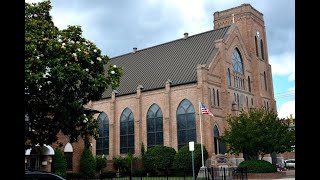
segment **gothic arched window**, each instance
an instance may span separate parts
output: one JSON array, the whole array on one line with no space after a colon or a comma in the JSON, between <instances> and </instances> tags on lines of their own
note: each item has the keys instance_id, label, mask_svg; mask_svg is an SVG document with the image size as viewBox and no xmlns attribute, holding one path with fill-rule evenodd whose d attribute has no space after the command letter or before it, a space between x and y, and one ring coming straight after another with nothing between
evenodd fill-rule
<instances>
[{"instance_id":1,"label":"gothic arched window","mask_svg":"<svg viewBox=\"0 0 320 180\"><path fill-rule=\"evenodd\" d=\"M149 109L147 113L147 148L152 147L156 145L163 145L163 116L162 112L160 108L157 104L152 104Z\"/></svg>"},{"instance_id":2,"label":"gothic arched window","mask_svg":"<svg viewBox=\"0 0 320 180\"><path fill-rule=\"evenodd\" d=\"M195 111L194 107L190 101L186 99L182 100L177 109L176 117L177 119L177 130L178 144L178 148L179 150L182 146L187 145L190 141L194 141L195 144L196 142L196 122Z\"/></svg>"},{"instance_id":3,"label":"gothic arched window","mask_svg":"<svg viewBox=\"0 0 320 180\"><path fill-rule=\"evenodd\" d=\"M233 50L232 57L232 64L234 71L235 71L241 74L244 74L243 64L243 60L242 59L239 51L238 48L236 48Z\"/></svg>"},{"instance_id":4,"label":"gothic arched window","mask_svg":"<svg viewBox=\"0 0 320 180\"><path fill-rule=\"evenodd\" d=\"M127 153L129 152L134 153L134 116L132 112L129 108L126 108L122 113L120 119L120 153Z\"/></svg>"},{"instance_id":5,"label":"gothic arched window","mask_svg":"<svg viewBox=\"0 0 320 180\"><path fill-rule=\"evenodd\" d=\"M260 43L261 47L261 56L264 61L264 47L262 39L261 39Z\"/></svg>"},{"instance_id":6,"label":"gothic arched window","mask_svg":"<svg viewBox=\"0 0 320 180\"><path fill-rule=\"evenodd\" d=\"M98 131L99 135L96 142L96 154L99 155L108 155L109 153L109 120L106 113L105 112L101 112L97 119L98 123Z\"/></svg>"},{"instance_id":7,"label":"gothic arched window","mask_svg":"<svg viewBox=\"0 0 320 180\"><path fill-rule=\"evenodd\" d=\"M255 36L255 42L256 52L256 56L259 57L258 43L257 36Z\"/></svg>"}]
</instances>

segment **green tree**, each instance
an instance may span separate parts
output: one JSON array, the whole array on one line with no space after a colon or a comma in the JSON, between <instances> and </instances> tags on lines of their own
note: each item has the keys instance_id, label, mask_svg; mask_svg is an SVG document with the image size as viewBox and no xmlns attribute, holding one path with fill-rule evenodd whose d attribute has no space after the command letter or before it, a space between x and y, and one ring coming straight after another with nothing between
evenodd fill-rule
<instances>
[{"instance_id":1,"label":"green tree","mask_svg":"<svg viewBox=\"0 0 320 180\"><path fill-rule=\"evenodd\" d=\"M64 154L61 149L57 147L55 150L55 154L54 154L52 162L53 164L53 169L54 173L62 177L66 178L67 162L65 158Z\"/></svg>"},{"instance_id":2,"label":"green tree","mask_svg":"<svg viewBox=\"0 0 320 180\"><path fill-rule=\"evenodd\" d=\"M192 154L189 150L189 145L184 145L186 146L181 147L179 151L176 153L173 165L174 168L176 169L188 171L192 171ZM194 147L194 158L195 172L198 172L200 168L202 165L202 161L201 144L195 144ZM203 153L204 161L206 161L208 157L208 153L204 145L203 146Z\"/></svg>"},{"instance_id":3,"label":"green tree","mask_svg":"<svg viewBox=\"0 0 320 180\"><path fill-rule=\"evenodd\" d=\"M25 148L29 148L39 144L50 144L56 141L56 135L60 130L69 137L71 143L77 140L78 137L97 136L97 122L93 120L92 114L86 112L84 107L88 102L100 99L104 91L110 86L114 89L119 86L121 75L122 77L122 69L111 64L107 66L109 59L106 55L102 55L100 49L93 43L82 36L82 31L80 26L69 26L66 29L60 30L55 26L50 15L51 5L50 0L37 3L25 3L25 117Z\"/></svg>"},{"instance_id":4,"label":"green tree","mask_svg":"<svg viewBox=\"0 0 320 180\"><path fill-rule=\"evenodd\" d=\"M224 135L220 137L221 141L227 144L227 151L233 154L238 154L242 152L245 160L256 159L261 155L261 160L265 154L270 154L274 152L279 153L283 153L292 150L292 147L295 143L295 130L290 130L286 122L278 119L276 112L272 111L266 111L263 109L253 109L248 111L242 111L239 116L229 116L227 120L229 126L228 129L225 129Z\"/></svg>"},{"instance_id":5,"label":"green tree","mask_svg":"<svg viewBox=\"0 0 320 180\"><path fill-rule=\"evenodd\" d=\"M83 176L88 177L93 177L95 175L96 169L96 162L94 157L90 149L89 148L85 148L82 153L80 161L80 171Z\"/></svg>"},{"instance_id":6,"label":"green tree","mask_svg":"<svg viewBox=\"0 0 320 180\"><path fill-rule=\"evenodd\" d=\"M170 169L172 166L176 152L174 148L161 145L159 145L148 149L144 155L143 158L144 167L149 171L161 171Z\"/></svg>"}]
</instances>

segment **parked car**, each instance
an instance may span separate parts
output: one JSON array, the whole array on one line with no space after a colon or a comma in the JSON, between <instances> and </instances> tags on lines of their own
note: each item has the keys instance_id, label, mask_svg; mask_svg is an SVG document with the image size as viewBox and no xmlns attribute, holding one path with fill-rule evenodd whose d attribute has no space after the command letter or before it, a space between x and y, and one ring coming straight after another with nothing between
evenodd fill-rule
<instances>
[{"instance_id":1,"label":"parked car","mask_svg":"<svg viewBox=\"0 0 320 180\"><path fill-rule=\"evenodd\" d=\"M33 170L35 171L31 170L26 170L25 173L25 178L23 179L28 180L65 180L65 179L55 174L49 172L43 171Z\"/></svg>"},{"instance_id":2,"label":"parked car","mask_svg":"<svg viewBox=\"0 0 320 180\"><path fill-rule=\"evenodd\" d=\"M284 160L285 166L287 168L295 168L295 159L286 159L288 160Z\"/></svg>"}]
</instances>

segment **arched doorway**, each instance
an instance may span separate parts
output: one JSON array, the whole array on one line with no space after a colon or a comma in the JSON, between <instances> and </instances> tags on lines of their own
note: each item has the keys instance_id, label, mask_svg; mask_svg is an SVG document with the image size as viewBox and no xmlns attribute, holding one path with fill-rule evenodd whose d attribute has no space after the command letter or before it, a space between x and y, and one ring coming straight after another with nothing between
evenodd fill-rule
<instances>
[{"instance_id":1,"label":"arched doorway","mask_svg":"<svg viewBox=\"0 0 320 180\"><path fill-rule=\"evenodd\" d=\"M220 135L219 130L217 126L218 125L215 125L213 130L214 140L214 153L217 154L224 154L226 153L226 149L225 144L219 141L219 137Z\"/></svg>"}]
</instances>

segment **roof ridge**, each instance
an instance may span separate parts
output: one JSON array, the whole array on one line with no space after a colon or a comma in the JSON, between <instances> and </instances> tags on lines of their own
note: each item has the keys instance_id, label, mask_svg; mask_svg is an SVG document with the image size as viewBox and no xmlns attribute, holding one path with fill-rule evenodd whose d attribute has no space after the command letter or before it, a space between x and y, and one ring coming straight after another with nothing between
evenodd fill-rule
<instances>
[{"instance_id":1,"label":"roof ridge","mask_svg":"<svg viewBox=\"0 0 320 180\"><path fill-rule=\"evenodd\" d=\"M139 50L136 51L135 53L136 53L149 49L161 46L167 44L182 40L184 40L183 36L182 38L177 39L163 43L152 46ZM229 26L225 26L217 29L210 30L196 34L190 36L187 38L190 38L201 35L207 33L220 30L223 29L228 28L232 25L227 25ZM133 53L131 52L128 53L120 55L110 58L109 58L111 62L114 59L124 56L131 54Z\"/></svg>"}]
</instances>

